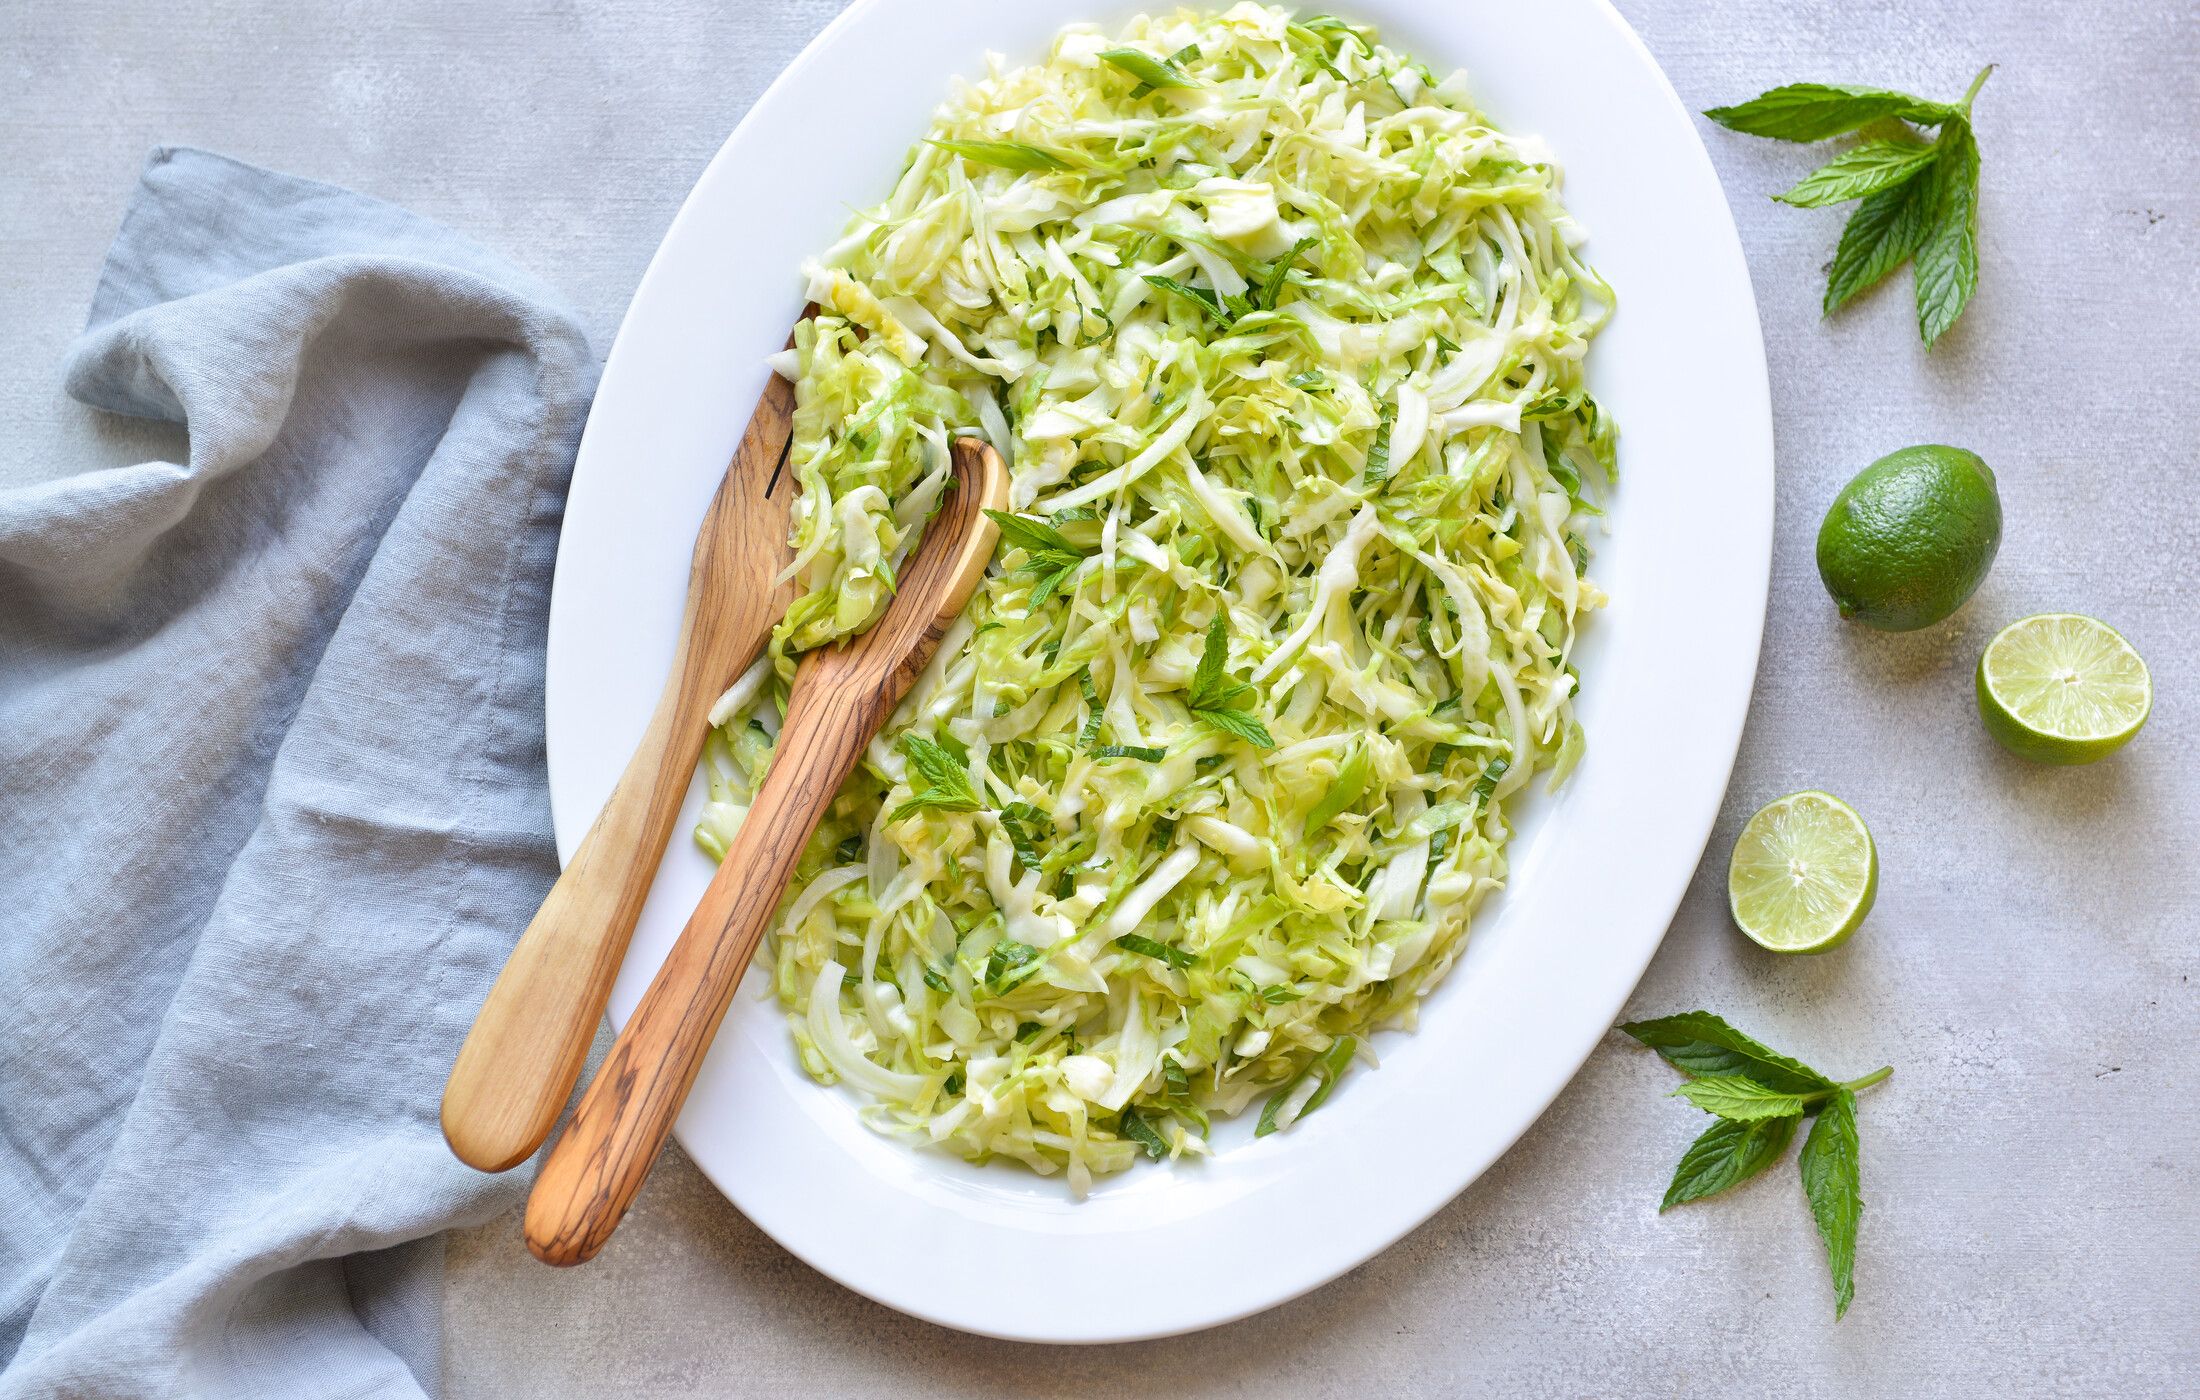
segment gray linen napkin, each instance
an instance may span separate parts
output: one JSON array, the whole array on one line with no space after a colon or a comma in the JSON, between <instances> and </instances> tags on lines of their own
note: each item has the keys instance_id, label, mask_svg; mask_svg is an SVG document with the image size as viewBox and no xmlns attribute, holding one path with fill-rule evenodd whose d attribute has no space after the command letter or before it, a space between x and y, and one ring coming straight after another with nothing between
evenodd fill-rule
<instances>
[{"instance_id":1,"label":"gray linen napkin","mask_svg":"<svg viewBox=\"0 0 2200 1400\"><path fill-rule=\"evenodd\" d=\"M553 292L444 228L352 192L181 149L155 151L109 258L66 379L73 396L107 410L186 424L189 460L98 470L0 494L0 1357L0 1396L405 1396L438 1390L440 1231L507 1207L524 1183L472 1173L447 1154L435 1121L440 1083L479 998L555 872L544 783L540 697L548 589L565 485L596 372L579 323Z\"/></svg>"}]
</instances>

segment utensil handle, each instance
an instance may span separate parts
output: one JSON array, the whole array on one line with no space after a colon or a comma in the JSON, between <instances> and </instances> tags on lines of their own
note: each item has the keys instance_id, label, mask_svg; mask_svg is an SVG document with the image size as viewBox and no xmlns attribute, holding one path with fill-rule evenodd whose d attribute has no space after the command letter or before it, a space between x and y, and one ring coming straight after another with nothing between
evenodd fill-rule
<instances>
[{"instance_id":1,"label":"utensil handle","mask_svg":"<svg viewBox=\"0 0 2200 1400\"><path fill-rule=\"evenodd\" d=\"M762 650L792 588L727 588L724 579L773 578L789 553L782 540L745 527L741 512L755 512L789 439L794 405L792 386L773 374L699 531L674 664L649 725L614 790L516 946L473 1023L449 1075L440 1112L444 1134L456 1157L482 1171L505 1171L530 1157L551 1131L577 1079L707 740L709 708ZM761 563L740 556L768 550Z\"/></svg>"},{"instance_id":2,"label":"utensil handle","mask_svg":"<svg viewBox=\"0 0 2200 1400\"><path fill-rule=\"evenodd\" d=\"M450 1072L442 1104L442 1130L455 1155L476 1169L499 1173L528 1158L549 1134L577 1079L627 944L664 852L707 735L708 699L700 701L676 674L611 796L512 952L479 1012Z\"/></svg>"},{"instance_id":3,"label":"utensil handle","mask_svg":"<svg viewBox=\"0 0 2200 1400\"><path fill-rule=\"evenodd\" d=\"M587 1261L605 1244L631 1204L667 1138L746 968L820 819L899 695L891 686L808 685L815 668L804 663L764 782L708 889L550 1154L528 1202L524 1232L530 1249L545 1262L566 1266Z\"/></svg>"}]
</instances>

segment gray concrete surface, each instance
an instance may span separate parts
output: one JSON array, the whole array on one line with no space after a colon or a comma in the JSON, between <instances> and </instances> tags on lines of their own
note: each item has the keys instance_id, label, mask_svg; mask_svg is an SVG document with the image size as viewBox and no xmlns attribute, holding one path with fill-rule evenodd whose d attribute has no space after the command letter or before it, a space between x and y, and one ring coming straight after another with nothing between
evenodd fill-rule
<instances>
[{"instance_id":1,"label":"gray concrete surface","mask_svg":"<svg viewBox=\"0 0 2200 1400\"><path fill-rule=\"evenodd\" d=\"M1903 284L1822 325L1816 303L1839 217L1771 205L1811 155L1707 130L1757 277L1779 419L1779 545L1755 711L1711 852L1630 1010L1644 1016L1704 1005L1833 1070L1898 1069L1862 1106L1867 1198L1855 1309L1834 1326L1821 1256L1789 1166L1722 1200L1659 1217L1655 1201L1698 1122L1659 1063L1613 1037L1512 1154L1405 1242L1321 1291L1249 1321L1186 1339L1080 1352L975 1340L899 1317L808 1271L743 1220L680 1158L665 1163L617 1246L589 1270L558 1274L531 1264L509 1219L450 1241L447 1372L452 1396L957 1395L2191 1394L2200 1371L2200 1002L2196 971L2195 592L2200 537L2192 427L2200 224L2200 22L2188 0L2077 7L2029 0L1619 0L1687 101L1699 108L1805 76L1866 81L1953 97L1981 62L2001 63L1978 108L1985 170L1983 290L1963 323L1929 359L1918 347ZM688 184L749 102L835 10L834 0L368 0L340 3L12 0L0 9L0 476L17 480L142 456L160 434L101 419L64 399L55 375L141 156L156 141L190 142L374 192L460 226L569 290L606 346L632 286ZM1814 575L1809 546L1823 508L1845 477L1888 448L1924 439L1969 444L2000 470L2009 529L1996 571L1958 619L1917 636L1883 637L1838 625ZM2084 610L2119 624L2153 662L2160 699L2150 730L2118 760L2069 773L2027 767L1991 746L1971 713L1970 666L1999 624L2037 609ZM1885 860L1878 911L1847 949L1818 961L1774 961L1741 942L1722 910L1723 856L1742 819L1766 798L1807 784L1838 791L1871 819Z\"/></svg>"}]
</instances>

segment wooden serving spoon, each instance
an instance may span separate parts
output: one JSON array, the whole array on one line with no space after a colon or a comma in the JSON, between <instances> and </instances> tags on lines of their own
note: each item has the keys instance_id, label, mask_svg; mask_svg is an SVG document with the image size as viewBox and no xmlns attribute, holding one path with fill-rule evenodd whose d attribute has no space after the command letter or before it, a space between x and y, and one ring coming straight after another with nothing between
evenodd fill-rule
<instances>
[{"instance_id":1,"label":"wooden serving spoon","mask_svg":"<svg viewBox=\"0 0 2200 1400\"><path fill-rule=\"evenodd\" d=\"M475 1020L450 1073L440 1111L445 1138L459 1159L485 1172L503 1172L528 1158L549 1134L576 1082L617 972L700 759L714 702L755 659L792 596L792 586L774 582L789 561L789 506L796 488L785 462L795 404L792 383L773 373L698 533L675 661L651 721L614 790L510 956Z\"/></svg>"},{"instance_id":2,"label":"wooden serving spoon","mask_svg":"<svg viewBox=\"0 0 2200 1400\"><path fill-rule=\"evenodd\" d=\"M530 1196L525 1217L526 1242L539 1259L562 1266L585 1262L603 1246L635 1198L671 1129L752 954L776 911L814 829L875 733L907 693L979 582L992 554L997 529L982 511L1005 507L1007 476L993 449L971 438L954 443L954 488L904 567L890 605L872 629L839 645L811 652L801 662L767 774L713 881L556 1143Z\"/></svg>"}]
</instances>

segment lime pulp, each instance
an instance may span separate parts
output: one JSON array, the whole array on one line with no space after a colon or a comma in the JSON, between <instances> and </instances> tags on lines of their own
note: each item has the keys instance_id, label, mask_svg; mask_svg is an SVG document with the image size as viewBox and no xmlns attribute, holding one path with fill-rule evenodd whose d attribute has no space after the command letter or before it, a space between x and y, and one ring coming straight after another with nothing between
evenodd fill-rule
<instances>
[{"instance_id":1,"label":"lime pulp","mask_svg":"<svg viewBox=\"0 0 2200 1400\"><path fill-rule=\"evenodd\" d=\"M1996 635L1982 654L1975 678L1978 705L1984 726L2006 749L2038 762L2064 765L2089 764L2117 750L2135 736L2149 716L2152 699L2151 678L2143 660L2120 634L2103 622L2076 614L2040 614L2015 621Z\"/></svg>"},{"instance_id":2,"label":"lime pulp","mask_svg":"<svg viewBox=\"0 0 2200 1400\"><path fill-rule=\"evenodd\" d=\"M1733 919L1744 934L1764 948L1779 953L1821 953L1840 946L1863 921L1875 899L1878 871L1877 849L1862 818L1844 802L1822 791L1804 791L1776 799L1751 816L1737 840L1730 861L1728 888Z\"/></svg>"}]
</instances>

